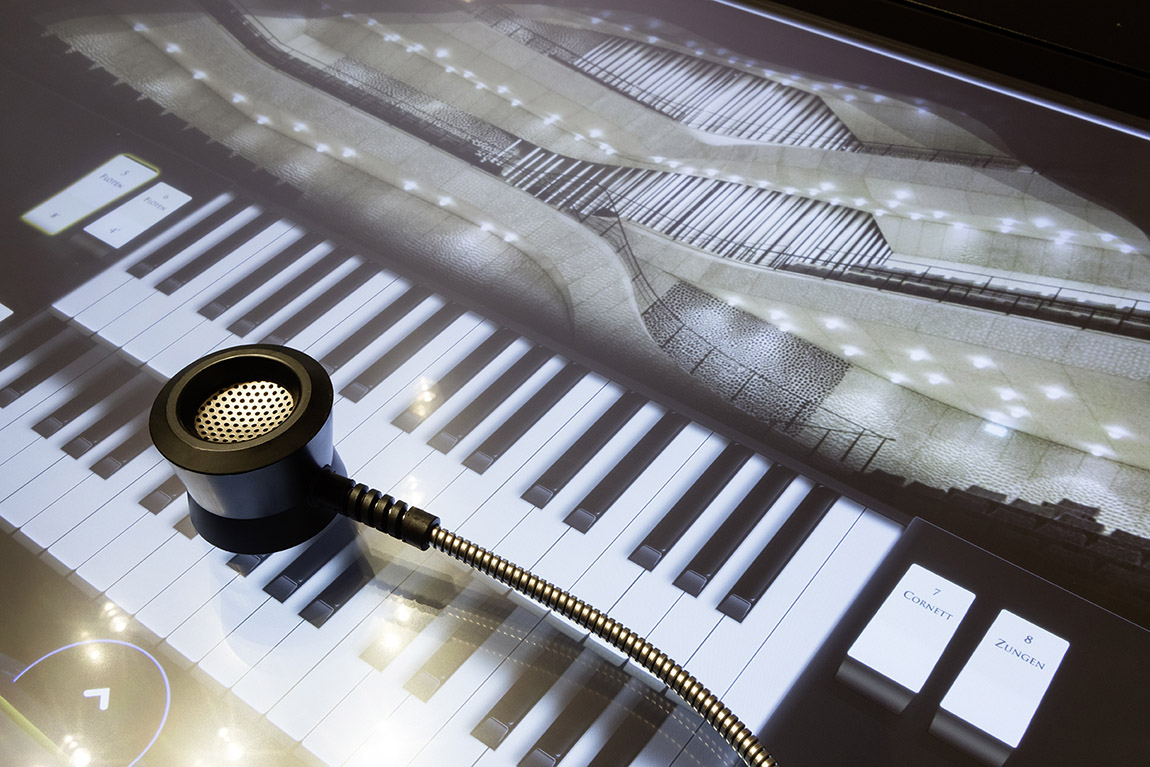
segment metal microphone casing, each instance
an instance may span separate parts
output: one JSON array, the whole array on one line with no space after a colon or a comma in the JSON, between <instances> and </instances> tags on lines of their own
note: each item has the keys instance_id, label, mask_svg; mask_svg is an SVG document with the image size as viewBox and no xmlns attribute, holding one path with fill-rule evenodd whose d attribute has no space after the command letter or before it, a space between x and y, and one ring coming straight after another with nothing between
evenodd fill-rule
<instances>
[{"instance_id":1,"label":"metal microphone casing","mask_svg":"<svg viewBox=\"0 0 1150 767\"><path fill-rule=\"evenodd\" d=\"M195 361L171 378L158 395L151 410L149 426L153 442L188 490L190 516L198 532L213 545L238 553L269 553L303 543L325 527L335 514L310 502L313 487L325 467L342 474L345 469L334 448L332 415L333 387L325 369L311 357L286 347L253 345L230 348ZM263 424L255 430L238 429L235 435L206 435L202 411L215 396L253 382L291 395L291 411L266 420L259 400L236 406L241 416Z\"/></svg>"}]
</instances>

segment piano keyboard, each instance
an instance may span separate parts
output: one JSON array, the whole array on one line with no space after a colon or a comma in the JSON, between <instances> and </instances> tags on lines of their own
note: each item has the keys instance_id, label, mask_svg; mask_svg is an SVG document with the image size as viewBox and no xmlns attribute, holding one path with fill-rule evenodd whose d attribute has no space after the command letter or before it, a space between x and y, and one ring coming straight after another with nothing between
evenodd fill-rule
<instances>
[{"instance_id":1,"label":"piano keyboard","mask_svg":"<svg viewBox=\"0 0 1150 767\"><path fill-rule=\"evenodd\" d=\"M144 419L160 379L214 349L256 340L290 344L318 358L335 379L338 449L353 476L438 514L447 525L608 611L679 659L753 725L763 723L901 531L893 522L558 354L231 192L190 203L180 219L36 317L0 336L0 517L214 679L327 764L485 764L691 764L715 758L703 733L684 749L700 721L654 690L619 657L433 553L416 552L370 531L355 533L341 520L307 544L265 557L231 556L204 543L189 525L178 484L149 443Z\"/></svg>"},{"instance_id":2,"label":"piano keyboard","mask_svg":"<svg viewBox=\"0 0 1150 767\"><path fill-rule=\"evenodd\" d=\"M605 207L627 220L650 228L664 235L727 258L768 266L778 262L802 261L830 266L882 265L893 253L871 213L741 182L653 170L601 164L568 158L535 146L502 170L505 181L555 206L587 215Z\"/></svg>"}]
</instances>

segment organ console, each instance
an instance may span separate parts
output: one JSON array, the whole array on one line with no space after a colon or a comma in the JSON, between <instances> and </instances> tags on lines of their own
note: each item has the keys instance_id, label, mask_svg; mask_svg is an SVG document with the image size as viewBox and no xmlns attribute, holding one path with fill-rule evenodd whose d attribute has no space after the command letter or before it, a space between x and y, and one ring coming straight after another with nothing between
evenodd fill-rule
<instances>
[{"instance_id":1,"label":"organ console","mask_svg":"<svg viewBox=\"0 0 1150 767\"><path fill-rule=\"evenodd\" d=\"M148 434L148 407L165 382L198 357L248 343L303 349L332 379L335 449L351 475L437 514L446 525L608 612L681 662L752 727L780 763L1022 767L1063 759L1125 765L1144 757L1149 543L1144 358L1148 333L1144 173L1150 132L1120 99L1096 106L907 49L786 11L699 0L661 5L625 1L594 10L562 3L244 1L60 3L18 3L4 13L1 80L8 104L0 297L0 572L10 615L0 623L0 724L9 764L212 764L731 765L737 754L650 673L586 631L454 563L336 520L265 547L206 532L191 473L169 469Z\"/></svg>"}]
</instances>

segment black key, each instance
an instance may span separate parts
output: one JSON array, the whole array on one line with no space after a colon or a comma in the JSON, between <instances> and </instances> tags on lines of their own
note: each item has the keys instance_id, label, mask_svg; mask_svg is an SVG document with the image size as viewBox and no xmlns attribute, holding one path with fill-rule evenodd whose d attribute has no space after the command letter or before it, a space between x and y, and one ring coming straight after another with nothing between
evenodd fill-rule
<instances>
[{"instance_id":1,"label":"black key","mask_svg":"<svg viewBox=\"0 0 1150 767\"><path fill-rule=\"evenodd\" d=\"M312 540L305 550L297 556L276 576L264 587L264 591L281 603L293 594L323 566L347 546L354 539L356 534L354 523L344 517L336 517L322 533Z\"/></svg>"},{"instance_id":2,"label":"black key","mask_svg":"<svg viewBox=\"0 0 1150 767\"><path fill-rule=\"evenodd\" d=\"M383 634L364 650L359 657L378 670L386 668L461 592L465 584L428 572L417 570L406 577L386 600L381 625L386 625Z\"/></svg>"},{"instance_id":3,"label":"black key","mask_svg":"<svg viewBox=\"0 0 1150 767\"><path fill-rule=\"evenodd\" d=\"M235 554L227 563L227 565L242 576L247 576L272 555L269 552L264 554Z\"/></svg>"},{"instance_id":4,"label":"black key","mask_svg":"<svg viewBox=\"0 0 1150 767\"><path fill-rule=\"evenodd\" d=\"M213 266L281 218L276 213L265 211L194 258L159 283L156 289L169 296Z\"/></svg>"},{"instance_id":5,"label":"black key","mask_svg":"<svg viewBox=\"0 0 1150 767\"><path fill-rule=\"evenodd\" d=\"M729 443L685 493L664 515L639 545L629 556L629 560L651 571L681 538L750 457L752 451L735 443Z\"/></svg>"},{"instance_id":6,"label":"black key","mask_svg":"<svg viewBox=\"0 0 1150 767\"><path fill-rule=\"evenodd\" d=\"M145 418L141 417L138 427L126 438L106 455L91 467L92 472L104 479L108 479L125 465L145 451L153 444Z\"/></svg>"},{"instance_id":7,"label":"black key","mask_svg":"<svg viewBox=\"0 0 1150 767\"><path fill-rule=\"evenodd\" d=\"M358 267L335 284L280 323L262 342L275 345L284 345L292 338L336 305L378 272L378 267L365 263Z\"/></svg>"},{"instance_id":8,"label":"black key","mask_svg":"<svg viewBox=\"0 0 1150 767\"><path fill-rule=\"evenodd\" d=\"M350 256L347 251L338 247L313 264L272 294L247 311L244 315L230 325L228 331L240 337L245 336L297 297L316 284L325 276L340 266Z\"/></svg>"},{"instance_id":9,"label":"black key","mask_svg":"<svg viewBox=\"0 0 1150 767\"><path fill-rule=\"evenodd\" d=\"M619 693L627 680L627 675L622 669L602 660L595 660L592 675L522 759L518 763L519 767L551 767L559 763Z\"/></svg>"},{"instance_id":10,"label":"black key","mask_svg":"<svg viewBox=\"0 0 1150 767\"><path fill-rule=\"evenodd\" d=\"M241 200L233 200L159 247L129 268L127 273L140 279L168 261L247 208L250 204Z\"/></svg>"},{"instance_id":11,"label":"black key","mask_svg":"<svg viewBox=\"0 0 1150 767\"><path fill-rule=\"evenodd\" d=\"M53 316L45 314L37 317L12 331L21 334L18 338L0 352L0 371L4 370L12 364L45 345L68 329L67 325Z\"/></svg>"},{"instance_id":12,"label":"black key","mask_svg":"<svg viewBox=\"0 0 1150 767\"><path fill-rule=\"evenodd\" d=\"M350 564L316 597L301 610L299 616L319 629L362 588L374 578L375 570L371 562L363 552L358 552L354 561Z\"/></svg>"},{"instance_id":13,"label":"black key","mask_svg":"<svg viewBox=\"0 0 1150 767\"><path fill-rule=\"evenodd\" d=\"M85 454L150 406L151 402L161 386L142 371L132 382L125 393L114 406L78 435L63 446L63 451L75 459Z\"/></svg>"},{"instance_id":14,"label":"black key","mask_svg":"<svg viewBox=\"0 0 1150 767\"><path fill-rule=\"evenodd\" d=\"M434 436L427 442L430 446L443 453L447 453L462 439L466 436L532 376L553 355L550 350L538 345L528 351L471 402Z\"/></svg>"},{"instance_id":15,"label":"black key","mask_svg":"<svg viewBox=\"0 0 1150 767\"><path fill-rule=\"evenodd\" d=\"M432 696L508 618L516 606L503 595L494 595L467 609L457 620L457 626L450 637L435 651L415 674L405 683L404 688L426 703Z\"/></svg>"},{"instance_id":16,"label":"black key","mask_svg":"<svg viewBox=\"0 0 1150 767\"><path fill-rule=\"evenodd\" d=\"M458 392L461 387L469 381L508 347L517 336L511 330L499 329L485 340L454 367L426 392L422 393L409 407L394 420L393 424L409 433L413 430L444 403Z\"/></svg>"},{"instance_id":17,"label":"black key","mask_svg":"<svg viewBox=\"0 0 1150 767\"><path fill-rule=\"evenodd\" d=\"M576 363L570 362L554 376L487 438L463 463L467 467L482 474L572 389L576 383L586 375L587 370Z\"/></svg>"},{"instance_id":18,"label":"black key","mask_svg":"<svg viewBox=\"0 0 1150 767\"><path fill-rule=\"evenodd\" d=\"M817 486L811 490L778 531L770 540L719 605L719 611L741 622L829 510L839 498L839 494L823 486Z\"/></svg>"},{"instance_id":19,"label":"black key","mask_svg":"<svg viewBox=\"0 0 1150 767\"><path fill-rule=\"evenodd\" d=\"M688 419L674 412L667 412L628 452L587 495L565 519L564 523L585 534L618 499L622 494L687 425Z\"/></svg>"},{"instance_id":20,"label":"black key","mask_svg":"<svg viewBox=\"0 0 1150 767\"><path fill-rule=\"evenodd\" d=\"M523 663L524 671L503 696L496 702L483 719L472 731L472 736L492 749L496 749L565 672L582 650L582 643L551 627L544 624L526 640L537 642L537 646L528 660Z\"/></svg>"},{"instance_id":21,"label":"black key","mask_svg":"<svg viewBox=\"0 0 1150 767\"><path fill-rule=\"evenodd\" d=\"M579 437L539 478L521 497L537 508L543 508L603 447L638 411L646 401L640 394L629 391L624 394L603 413L590 428Z\"/></svg>"},{"instance_id":22,"label":"black key","mask_svg":"<svg viewBox=\"0 0 1150 767\"><path fill-rule=\"evenodd\" d=\"M420 286L412 286L365 322L320 360L329 373L333 373L362 351L395 323L421 303L430 295L430 291Z\"/></svg>"},{"instance_id":23,"label":"black key","mask_svg":"<svg viewBox=\"0 0 1150 767\"><path fill-rule=\"evenodd\" d=\"M697 596L725 563L751 531L774 505L795 476L795 472L779 464L775 464L763 476L724 521L674 581L674 585L693 596Z\"/></svg>"},{"instance_id":24,"label":"black key","mask_svg":"<svg viewBox=\"0 0 1150 767\"><path fill-rule=\"evenodd\" d=\"M645 684L634 682L634 686L640 689L640 698L629 710L625 718L596 754L586 767L623 767L632 763L651 740L657 731L676 708L676 703L665 694L657 694Z\"/></svg>"},{"instance_id":25,"label":"black key","mask_svg":"<svg viewBox=\"0 0 1150 767\"><path fill-rule=\"evenodd\" d=\"M59 344L55 344L47 350L43 357L22 374L17 377L0 391L0 408L7 407L36 386L42 383L80 356L94 347L93 342L87 337L69 328L62 335L64 340Z\"/></svg>"},{"instance_id":26,"label":"black key","mask_svg":"<svg viewBox=\"0 0 1150 767\"><path fill-rule=\"evenodd\" d=\"M358 402L376 386L388 377L414 354L425 346L463 314L463 307L450 303L443 307L413 330L373 363L352 382L341 390L341 394L354 402Z\"/></svg>"},{"instance_id":27,"label":"black key","mask_svg":"<svg viewBox=\"0 0 1150 767\"><path fill-rule=\"evenodd\" d=\"M128 382L139 371L135 367L115 357L109 364L100 366L94 373L92 379L76 395L33 426L34 431L44 437L48 437L57 432L113 394L117 390Z\"/></svg>"},{"instance_id":28,"label":"black key","mask_svg":"<svg viewBox=\"0 0 1150 767\"><path fill-rule=\"evenodd\" d=\"M189 515L185 515L173 525L174 529L189 539L196 538L197 532L191 520Z\"/></svg>"},{"instance_id":29,"label":"black key","mask_svg":"<svg viewBox=\"0 0 1150 767\"><path fill-rule=\"evenodd\" d=\"M169 505L185 491L183 484L176 475L172 475L139 501L140 505L152 513L157 514Z\"/></svg>"},{"instance_id":30,"label":"black key","mask_svg":"<svg viewBox=\"0 0 1150 767\"><path fill-rule=\"evenodd\" d=\"M226 289L197 311L200 315L213 320L245 298L254 290L265 284L286 269L321 242L323 237L317 234L305 234L297 240Z\"/></svg>"}]
</instances>

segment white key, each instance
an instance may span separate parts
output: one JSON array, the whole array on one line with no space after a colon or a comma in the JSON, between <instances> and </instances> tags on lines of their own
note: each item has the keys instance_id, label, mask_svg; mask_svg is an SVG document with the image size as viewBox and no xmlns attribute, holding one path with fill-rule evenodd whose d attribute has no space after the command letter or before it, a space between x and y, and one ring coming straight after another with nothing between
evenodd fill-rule
<instances>
[{"instance_id":1,"label":"white key","mask_svg":"<svg viewBox=\"0 0 1150 767\"><path fill-rule=\"evenodd\" d=\"M0 428L9 426L28 414L35 412L39 413L47 401L107 357L107 350L98 346L82 353L40 383L30 389L14 402L0 410ZM19 374L8 368L3 373L13 372L11 376L4 379L0 386L10 384ZM27 359L38 360L37 355L30 355Z\"/></svg>"},{"instance_id":2,"label":"white key","mask_svg":"<svg viewBox=\"0 0 1150 767\"><path fill-rule=\"evenodd\" d=\"M211 545L199 537L190 540L178 533L153 552L106 591L108 597L127 612L134 614L139 611L164 588L173 582L198 560L212 550Z\"/></svg>"},{"instance_id":3,"label":"white key","mask_svg":"<svg viewBox=\"0 0 1150 767\"><path fill-rule=\"evenodd\" d=\"M270 652L251 668L234 687L235 693L263 714L269 711L280 699L331 648L331 643L339 639L339 628L358 616L352 625L367 614L383 596L376 586L378 579L358 593L320 629L297 617L298 622L290 633L277 642ZM308 599L297 601L298 592L282 606L297 605L292 612L297 612L339 575L355 557L355 547L344 551L325 564L308 583Z\"/></svg>"},{"instance_id":4,"label":"white key","mask_svg":"<svg viewBox=\"0 0 1150 767\"><path fill-rule=\"evenodd\" d=\"M63 316L74 317L105 296L125 281L136 279L127 274L125 270L143 257L151 253L234 199L234 194L228 192L218 196L174 225L124 256L111 268L97 275L54 303L53 307Z\"/></svg>"},{"instance_id":5,"label":"white key","mask_svg":"<svg viewBox=\"0 0 1150 767\"><path fill-rule=\"evenodd\" d=\"M460 472L454 481L424 507L440 516L448 527L459 529L476 515L480 507L488 505L495 494L504 493L505 487L545 445L549 444L561 429L582 415L581 423L590 424L600 411L588 406L592 399L604 389L605 383L601 377L588 373L567 394L547 412L482 475L469 470ZM492 543L506 533L512 523L512 502L506 505L500 501L493 501L498 507L496 514L482 514L481 518L489 520L493 516L503 523L504 527L492 529L481 522L476 523L485 543ZM531 506L518 497L524 490L509 488L525 511ZM540 471L532 466L528 471ZM537 476L523 481L531 482Z\"/></svg>"},{"instance_id":6,"label":"white key","mask_svg":"<svg viewBox=\"0 0 1150 767\"><path fill-rule=\"evenodd\" d=\"M144 516L154 516L136 503L147 491L154 487L170 474L170 470L165 462L159 462L139 479L126 491L112 498L49 547L49 553L69 569L75 570ZM171 505L179 510L186 509L186 503L178 499ZM165 516L172 514L174 509L165 509Z\"/></svg>"},{"instance_id":7,"label":"white key","mask_svg":"<svg viewBox=\"0 0 1150 767\"><path fill-rule=\"evenodd\" d=\"M375 453L363 467L362 475L369 478L373 485L380 488L392 488L417 465L420 461L434 450L426 445L426 441L522 355L530 345L523 339L517 339L507 350L486 367L435 413L414 430L409 437L402 436Z\"/></svg>"},{"instance_id":8,"label":"white key","mask_svg":"<svg viewBox=\"0 0 1150 767\"><path fill-rule=\"evenodd\" d=\"M364 322L410 287L410 283L387 272L380 272L373 275L363 284L301 331L291 342L292 346L305 351L317 359L332 349Z\"/></svg>"},{"instance_id":9,"label":"white key","mask_svg":"<svg viewBox=\"0 0 1150 767\"><path fill-rule=\"evenodd\" d=\"M57 499L21 528L23 533L42 547L49 548L99 508L117 498L121 498L121 503L130 504L129 500L121 497L126 488L159 463L158 462L134 461L107 479L102 478L84 470L80 482L70 489L56 487Z\"/></svg>"},{"instance_id":10,"label":"white key","mask_svg":"<svg viewBox=\"0 0 1150 767\"><path fill-rule=\"evenodd\" d=\"M405 433L390 422L418 396L484 341L495 330L492 324L467 313L416 354L357 404L341 397L334 406L337 429L345 435L336 444L350 471L357 475L363 464L382 448Z\"/></svg>"},{"instance_id":11,"label":"white key","mask_svg":"<svg viewBox=\"0 0 1150 767\"><path fill-rule=\"evenodd\" d=\"M724 616L700 648L686 661L693 673L711 689L723 696L761 645L777 628L786 615L803 596L808 586L862 513L859 507L840 502L833 506L741 624ZM725 589L716 599L720 599L727 593Z\"/></svg>"},{"instance_id":12,"label":"white key","mask_svg":"<svg viewBox=\"0 0 1150 767\"><path fill-rule=\"evenodd\" d=\"M121 283L118 287L73 316L76 322L82 326L98 332L119 321L121 326L120 335L128 333L131 328L122 328L126 324L131 325L131 320L148 299L157 297L155 287L166 277L257 216L260 211L256 206L250 206L182 251L162 267L140 279L133 278ZM138 327L146 327L145 320L141 318Z\"/></svg>"},{"instance_id":13,"label":"white key","mask_svg":"<svg viewBox=\"0 0 1150 767\"><path fill-rule=\"evenodd\" d=\"M712 433L701 448L672 476L668 482L616 536L608 545L600 549L595 560L574 583L572 589L582 598L602 609L612 609L630 584L649 571L626 559L671 507L681 498L726 446L726 440ZM692 548L686 536L696 530L709 531L707 516L705 511L688 532L666 556L667 561L683 550ZM663 560L655 571L659 579L666 581L672 578L669 563ZM723 494L733 485L738 488L738 474L710 506L717 509L722 508Z\"/></svg>"},{"instance_id":14,"label":"white key","mask_svg":"<svg viewBox=\"0 0 1150 767\"><path fill-rule=\"evenodd\" d=\"M77 571L84 580L99 591L105 591L141 561L178 533L157 523L157 519L145 514L119 536L85 562Z\"/></svg>"},{"instance_id":15,"label":"white key","mask_svg":"<svg viewBox=\"0 0 1150 767\"><path fill-rule=\"evenodd\" d=\"M569 512L648 431L665 414L662 407L649 402L642 407L583 468L544 508L531 511L521 523L495 546L496 553L532 570L537 569L543 555L564 535L583 537L562 521Z\"/></svg>"},{"instance_id":16,"label":"white key","mask_svg":"<svg viewBox=\"0 0 1150 767\"><path fill-rule=\"evenodd\" d=\"M845 499L832 508L824 522L839 514L846 520L859 513L838 546L810 582L795 605L789 609L779 626L770 634L724 696L725 703L733 710L742 712L752 726L760 725L766 721L790 688L902 532L900 526Z\"/></svg>"},{"instance_id":17,"label":"white key","mask_svg":"<svg viewBox=\"0 0 1150 767\"><path fill-rule=\"evenodd\" d=\"M685 465L711 435L711 431L689 422L669 445L660 453L624 492L612 507L584 534L568 534L548 552L544 577L568 589L595 561L596 553L606 550L609 546L636 516L664 487L674 477L684 470Z\"/></svg>"},{"instance_id":18,"label":"white key","mask_svg":"<svg viewBox=\"0 0 1150 767\"><path fill-rule=\"evenodd\" d=\"M126 353L139 360L146 361L181 338L194 328L209 321L195 311L220 289L220 282L230 282L236 269L241 268L251 259L270 257L302 235L302 231L286 220L280 220L271 224L216 263L169 295L157 292L128 316L110 324L101 330L101 335L114 343L118 343ZM146 307L160 306L163 314L154 315Z\"/></svg>"},{"instance_id":19,"label":"white key","mask_svg":"<svg viewBox=\"0 0 1150 767\"><path fill-rule=\"evenodd\" d=\"M295 628L303 622L290 606L295 600L297 593L283 605L269 598L221 642L205 655L198 666L224 687L232 688Z\"/></svg>"},{"instance_id":20,"label":"white key","mask_svg":"<svg viewBox=\"0 0 1150 767\"><path fill-rule=\"evenodd\" d=\"M565 365L565 361L556 357L543 364L540 369L506 399L469 434L459 441L447 455L432 448L421 452L422 460L391 486L393 494L401 498L411 498L415 504L423 504L436 496L454 479L467 470L461 467L460 461L470 454L497 426L503 422Z\"/></svg>"},{"instance_id":21,"label":"white key","mask_svg":"<svg viewBox=\"0 0 1150 767\"><path fill-rule=\"evenodd\" d=\"M225 565L231 554L218 549L212 549L202 558L190 567L135 614L135 618L159 637L166 637L239 575Z\"/></svg>"}]
</instances>

